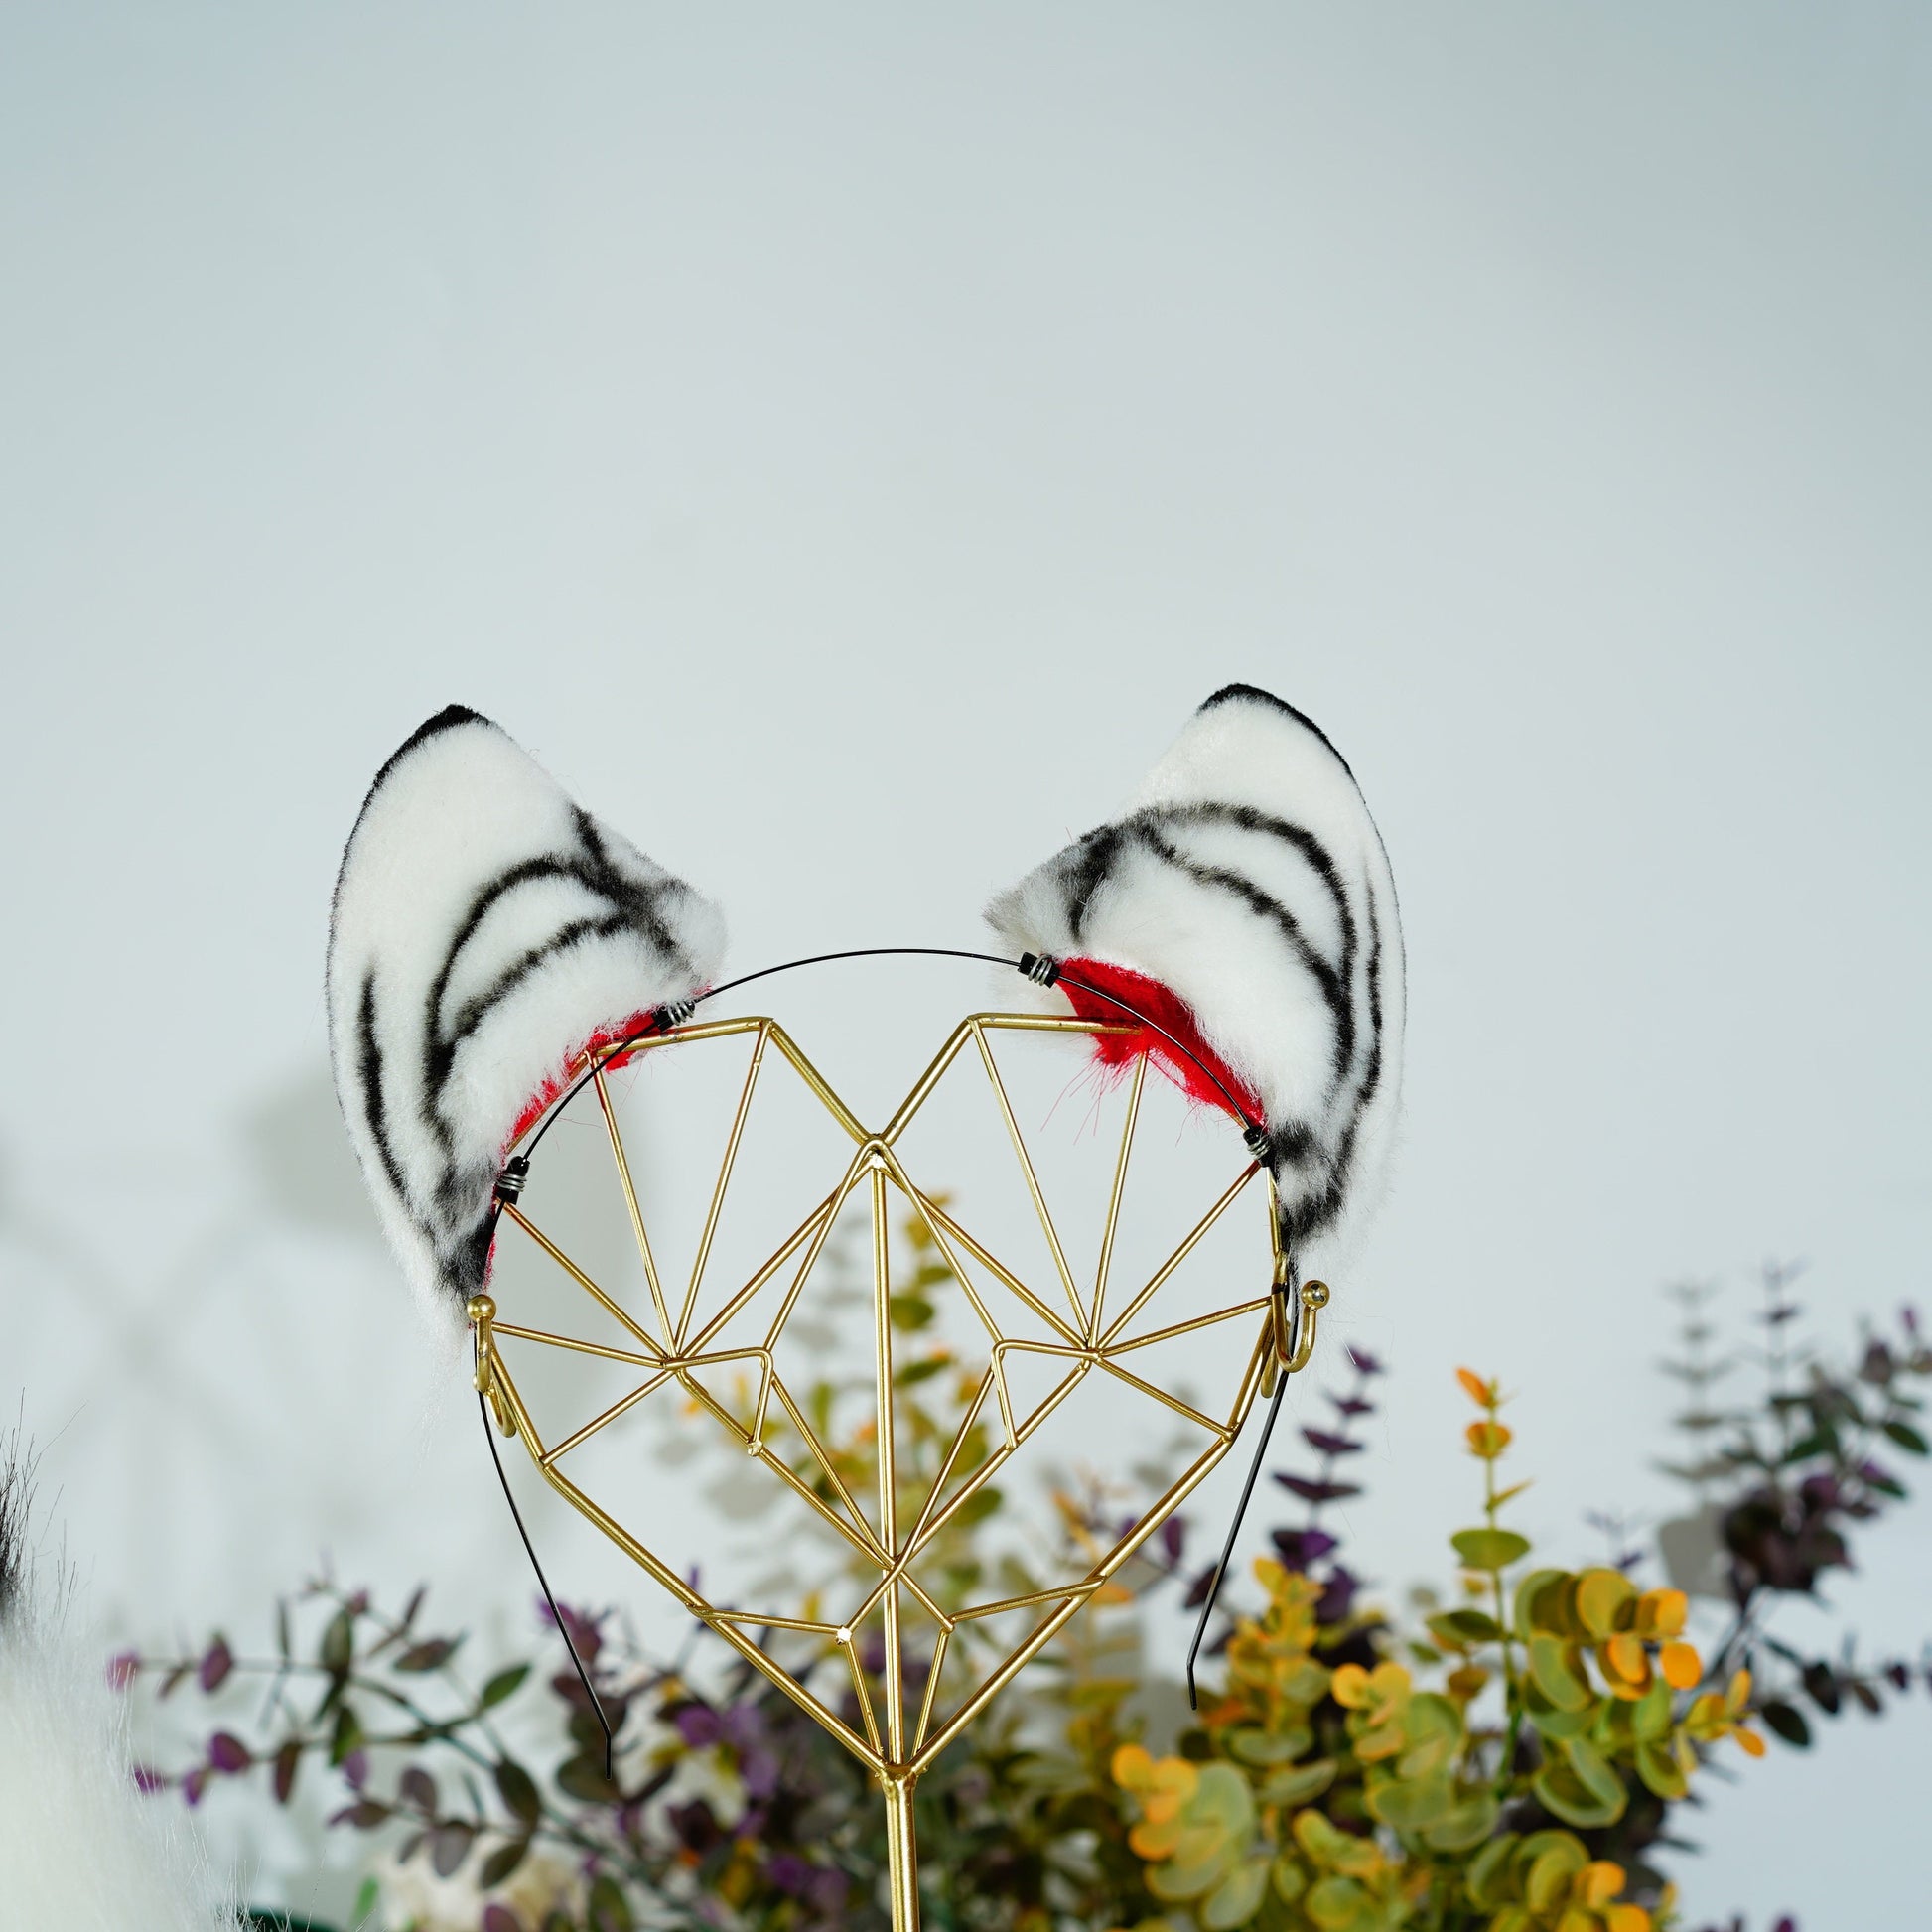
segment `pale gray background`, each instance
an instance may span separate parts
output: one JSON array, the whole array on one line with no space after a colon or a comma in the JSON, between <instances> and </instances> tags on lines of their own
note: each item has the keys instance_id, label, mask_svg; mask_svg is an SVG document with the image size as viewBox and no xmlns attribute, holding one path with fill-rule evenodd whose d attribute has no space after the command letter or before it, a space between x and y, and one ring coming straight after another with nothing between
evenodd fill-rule
<instances>
[{"instance_id":1,"label":"pale gray background","mask_svg":"<svg viewBox=\"0 0 1932 1932\"><path fill-rule=\"evenodd\" d=\"M1315 715L1355 762L1395 858L1413 969L1406 1151L1380 1233L1339 1296L1336 1325L1397 1365L1352 1529L1378 1577L1402 1584L1468 1509L1451 1366L1467 1359L1518 1387L1528 1526L1590 1556L1585 1508L1674 1506L1645 1461L1670 1393L1653 1374L1669 1278L1725 1275L1739 1308L1760 1255L1811 1256L1810 1295L1836 1332L1926 1288L1932 1038L1924 1004L1932 159L1932 27L1916 6L787 8L9 7L0 17L0 634L6 638L0 1392L24 1395L102 1617L146 1638L245 1609L327 1544L345 1570L399 1587L427 1573L456 1604L502 1554L466 1408L442 1407L327 1118L319 966L335 859L369 772L420 716L456 697L497 715L596 808L727 900L738 964L867 938L972 942L986 893L1113 806L1199 696L1232 676L1269 684ZM1771 1760L1713 1806L1682 1878L1695 1910L1798 1908L1807 1932L1922 1924L1921 1833L1932 1725L1917 1708ZM1867 1574L1832 1589L1873 1643L1914 1643L1932 1621L1932 1515L1920 1504L1872 1541ZM883 799L865 863L840 844Z\"/></svg>"}]
</instances>

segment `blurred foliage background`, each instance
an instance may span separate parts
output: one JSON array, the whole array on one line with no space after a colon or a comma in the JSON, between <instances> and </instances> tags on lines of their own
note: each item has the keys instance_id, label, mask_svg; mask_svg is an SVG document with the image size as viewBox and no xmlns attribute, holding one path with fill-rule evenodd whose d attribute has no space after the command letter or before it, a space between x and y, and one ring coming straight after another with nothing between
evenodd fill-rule
<instances>
[{"instance_id":1,"label":"blurred foliage background","mask_svg":"<svg viewBox=\"0 0 1932 1932\"><path fill-rule=\"evenodd\" d=\"M1529 1484L1497 1383L1464 1366L1469 1515L1415 1558L1413 1587L1392 1600L1357 1577L1334 1523L1387 1369L1359 1347L1274 1483L1291 1508L1223 1611L1197 1713L1163 1688L1172 1660L1147 1653L1149 1610L1164 1597L1198 1604L1211 1584L1176 1517L918 1787L924 1918L947 1932L1660 1932L1683 1925L1670 1875L1694 1854L1698 1792L1854 1708L1874 1716L1932 1682L1928 1656L1863 1656L1848 1633L1824 1651L1780 1628L1779 1612L1852 1565L1855 1545L1906 1494L1898 1469L1928 1451L1921 1415L1932 1358L1913 1311L1846 1338L1809 1335L1788 1267L1771 1266L1749 1333L1721 1333L1705 1287L1680 1288L1677 1349L1663 1366L1684 1391L1669 1469L1686 1490L1686 1510L1645 1537L1602 1515L1579 1532L1609 1539L1601 1562L1532 1548L1511 1510ZM356 1932L883 1931L884 1826L864 1768L742 1662L722 1666L696 1630L677 1656L651 1656L613 1610L562 1608L587 1684L550 1627L530 1656L482 1668L462 1633L439 1628L422 1587L398 1607L325 1574L172 1657L123 1653L111 1674L153 1696L158 1752L142 1783L198 1805L218 1785L255 1806L323 1805L331 1827L363 1836ZM1059 1547L1040 1571L1113 1541L1120 1499L1077 1469L1045 1472ZM945 1363L909 1349L897 1371L918 1453L937 1461L948 1439L921 1399ZM918 1288L944 1273L920 1225L910 1220L895 1324L913 1336L932 1318ZM957 1526L944 1573L961 1596L981 1579L981 1537L1008 1501L993 1489ZM840 1445L841 1474L856 1486L872 1473L864 1432ZM1008 1551L1001 1576L1023 1590L1039 1579ZM828 1375L812 1400L829 1417L841 1385ZM265 1911L260 1925L313 1923Z\"/></svg>"}]
</instances>

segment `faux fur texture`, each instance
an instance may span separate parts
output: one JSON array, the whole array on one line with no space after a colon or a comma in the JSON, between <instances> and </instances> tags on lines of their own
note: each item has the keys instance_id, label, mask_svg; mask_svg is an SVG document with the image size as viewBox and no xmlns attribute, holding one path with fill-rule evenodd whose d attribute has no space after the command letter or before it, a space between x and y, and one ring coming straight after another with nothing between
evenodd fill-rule
<instances>
[{"instance_id":1,"label":"faux fur texture","mask_svg":"<svg viewBox=\"0 0 1932 1932\"><path fill-rule=\"evenodd\" d=\"M60 1589L38 1587L26 1555L26 1479L18 1459L0 1455L0 1925L17 1932L231 1932L238 1921L215 1897L213 1885L183 1826L179 1807L144 1799L134 1785L119 1707L100 1670L65 1624Z\"/></svg>"},{"instance_id":2,"label":"faux fur texture","mask_svg":"<svg viewBox=\"0 0 1932 1932\"><path fill-rule=\"evenodd\" d=\"M1077 976L1082 960L1156 981L1181 1003L1237 1097L1260 1106L1287 1238L1298 1258L1342 1231L1349 1209L1372 1195L1390 1150L1397 1114L1404 1012L1404 958L1395 891L1385 849L1348 766L1317 726L1290 705L1250 686L1229 685L1204 703L1119 817L1078 839L993 901L986 916L1012 946L1056 958ZM1219 1098L1154 1035L1140 1039L1199 1096Z\"/></svg>"},{"instance_id":3,"label":"faux fur texture","mask_svg":"<svg viewBox=\"0 0 1932 1932\"><path fill-rule=\"evenodd\" d=\"M476 713L454 705L426 722L381 768L364 802L345 854L334 900L327 974L331 1044L339 1102L383 1225L423 1303L446 1320L461 1320L465 1300L486 1284L494 1222L490 1197L509 1144L536 1107L559 1092L569 1061L589 1043L635 1030L655 1007L691 998L712 980L724 946L723 917L713 904L584 812L503 731Z\"/></svg>"}]
</instances>

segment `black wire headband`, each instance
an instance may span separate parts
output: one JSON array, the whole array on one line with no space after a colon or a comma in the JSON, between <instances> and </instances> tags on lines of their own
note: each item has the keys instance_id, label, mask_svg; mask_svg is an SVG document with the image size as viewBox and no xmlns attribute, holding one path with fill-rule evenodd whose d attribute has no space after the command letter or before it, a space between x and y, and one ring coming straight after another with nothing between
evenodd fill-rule
<instances>
[{"instance_id":1,"label":"black wire headband","mask_svg":"<svg viewBox=\"0 0 1932 1932\"><path fill-rule=\"evenodd\" d=\"M688 1021L700 1004L768 977L806 966L879 957L924 957L957 959L1008 968L1046 988L1062 983L1107 1003L1162 1038L1213 1084L1243 1127L1243 1139L1256 1161L1265 1164L1271 1151L1265 1123L1252 1117L1245 1101L1187 1044L1129 1002L1066 971L1058 960L1029 952L1019 959L955 948L896 946L859 948L801 957L740 976L685 1000L655 1007L642 1029L608 1043L614 1054L648 1039L665 1037ZM1190 1710L1196 1707L1195 1663L1271 1439L1288 1383L1286 1361L1277 1364L1276 1386L1237 1508L1203 1601L1185 1662ZM615 1734L565 1617L553 1595L511 1490L493 1438L487 1407L480 1393L480 1411L494 1469L532 1567L606 1739L606 1779L614 1777ZM571 1100L594 1078L595 1066L567 1086L549 1106L522 1149L507 1161L494 1190L495 1218L505 1202L514 1202L526 1184L531 1155ZM1292 1257L1271 1292L1294 1309L1291 1350L1302 1338L1303 1308L1295 1293L1297 1271Z\"/></svg>"}]
</instances>

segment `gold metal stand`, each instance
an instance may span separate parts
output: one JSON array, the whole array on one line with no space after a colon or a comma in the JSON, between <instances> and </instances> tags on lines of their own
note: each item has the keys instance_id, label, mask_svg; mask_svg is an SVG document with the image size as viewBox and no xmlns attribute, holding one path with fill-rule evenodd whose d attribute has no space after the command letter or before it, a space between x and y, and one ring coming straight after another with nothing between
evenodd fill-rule
<instances>
[{"instance_id":1,"label":"gold metal stand","mask_svg":"<svg viewBox=\"0 0 1932 1932\"><path fill-rule=\"evenodd\" d=\"M1252 1160L1118 1311L1109 1307L1109 1277L1147 1067L1134 1069L1094 1280L1076 1283L992 1049L1000 1033L1108 1034L1106 1023L1032 1015L977 1014L960 1024L883 1130L865 1128L773 1019L747 1018L686 1027L638 1044L599 1049L589 1063L648 1288L652 1314L639 1320L586 1274L512 1201L502 1213L624 1329L629 1346L609 1345L503 1320L489 1295L471 1301L477 1382L503 1433L521 1439L544 1479L700 1620L869 1766L885 1794L894 1932L916 1932L919 1914L913 1794L918 1777L1165 1522L1230 1449L1257 1396L1308 1363L1326 1288L1307 1283L1291 1343L1272 1179ZM675 1385L815 1513L878 1581L839 1621L715 1604L564 1472L565 1457L657 1390ZM1035 1592L946 1609L918 1573L935 1540L1075 1389L1099 1372L1159 1401L1206 1435L1206 1447L1082 1577ZM753 1050L689 1279L674 1316L657 1265L606 1082L607 1061L750 1034ZM870 1207L879 1494L869 1515L776 1365L775 1349L842 1208L857 1194ZM707 1322L696 1321L697 1302L761 1070L775 1053L788 1063L855 1145L842 1178ZM989 1358L924 1500L904 1496L897 1463L890 1201L896 1193L921 1219L987 1334ZM1037 1289L1010 1269L905 1171L896 1147L949 1068L970 1048L981 1061L1042 1230L1056 1281ZM1269 1288L1230 1306L1129 1336L1132 1323L1259 1173L1268 1202ZM629 1392L557 1442L544 1442L500 1350L506 1338L631 1364L640 1378ZM1153 1380L1148 1350L1246 1316L1257 1329L1226 1413L1209 1416ZM945 1709L941 1676L975 1623L1025 1610L1038 1613L1026 1633ZM1022 1414L1008 1378L1009 1359L1026 1353L1065 1364L1058 1381L1037 1407ZM857 1730L803 1681L835 1649L845 1654L861 1725ZM757 1368L757 1398L742 1422L693 1372L731 1362ZM962 1263L968 1256L1052 1338L1010 1335ZM793 1674L755 1635L781 1630L816 1640L810 1664ZM724 1346L724 1329L763 1298L775 1306L755 1346ZM801 1470L765 1440L773 1401L806 1449ZM991 1402L999 1418L998 1443L968 1469L968 1436ZM883 1637L883 1669L864 1668L859 1632L876 1618ZM925 1685L912 1711L906 1691L922 1666ZM916 1625L930 1626L929 1645L910 1640Z\"/></svg>"}]
</instances>

